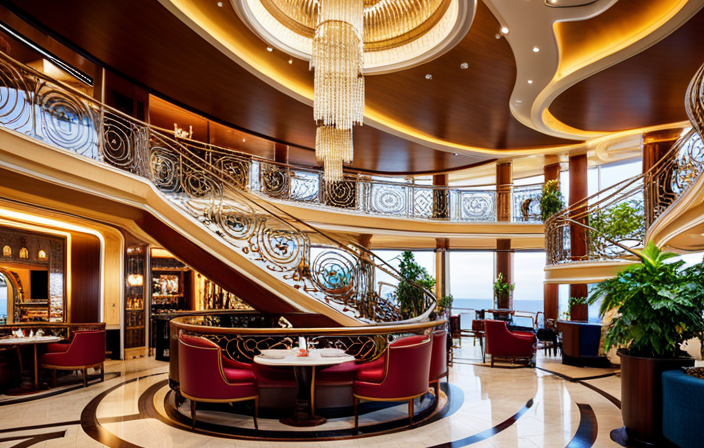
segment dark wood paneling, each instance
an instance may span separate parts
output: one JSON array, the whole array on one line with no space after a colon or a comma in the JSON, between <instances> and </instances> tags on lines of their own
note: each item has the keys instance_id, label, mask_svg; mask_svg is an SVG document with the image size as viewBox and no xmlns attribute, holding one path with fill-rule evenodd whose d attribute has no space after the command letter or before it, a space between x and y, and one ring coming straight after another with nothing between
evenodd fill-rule
<instances>
[{"instance_id":1,"label":"dark wood paneling","mask_svg":"<svg viewBox=\"0 0 704 448\"><path fill-rule=\"evenodd\" d=\"M181 104L215 119L291 145L310 149L314 147L315 131L312 108L276 90L238 65L203 39L154 0L127 0L101 3L100 9L87 0L67 0L59 3L39 0L3 1L20 9L26 14L113 69L148 87L165 98L176 99ZM467 145L499 149L557 145L568 141L546 136L522 125L511 115L508 104L515 78L515 65L511 50L505 40L493 38L500 25L480 1L476 17L468 35L456 48L436 60L399 73L367 77L367 107L428 136ZM447 171L473 164L486 156L468 157L434 150L367 126L355 128L355 158L352 168L374 172L402 173ZM237 27L243 43L265 51L265 45L247 30L230 6L218 8L214 2L201 2L198 7L225 28ZM270 54L272 68L297 82L312 85L312 73L307 70L307 62L297 60L288 65L288 57L277 51ZM458 68L463 61L471 63L468 71ZM431 81L424 80L427 72L434 74Z\"/></svg>"},{"instance_id":2,"label":"dark wood paneling","mask_svg":"<svg viewBox=\"0 0 704 448\"><path fill-rule=\"evenodd\" d=\"M69 322L74 323L100 322L100 256L101 252L100 241L96 236L80 233L71 233L71 289Z\"/></svg>"},{"instance_id":3,"label":"dark wood paneling","mask_svg":"<svg viewBox=\"0 0 704 448\"><path fill-rule=\"evenodd\" d=\"M550 112L559 120L575 128L593 131L616 131L687 120L684 105L684 97L688 83L704 60L704 14L703 9L679 29L660 42L639 54L600 72L573 86L557 97L550 107ZM624 2L630 6L634 2Z\"/></svg>"}]
</instances>

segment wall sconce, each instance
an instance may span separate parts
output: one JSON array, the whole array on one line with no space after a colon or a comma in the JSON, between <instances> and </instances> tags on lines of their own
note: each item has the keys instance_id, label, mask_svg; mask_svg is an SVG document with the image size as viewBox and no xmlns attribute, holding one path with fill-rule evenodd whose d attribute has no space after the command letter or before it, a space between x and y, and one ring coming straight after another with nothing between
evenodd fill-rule
<instances>
[{"instance_id":1,"label":"wall sconce","mask_svg":"<svg viewBox=\"0 0 704 448\"><path fill-rule=\"evenodd\" d=\"M128 285L133 286L142 286L143 284L143 276L138 274L130 274L132 275L128 275L127 280Z\"/></svg>"},{"instance_id":2,"label":"wall sconce","mask_svg":"<svg viewBox=\"0 0 704 448\"><path fill-rule=\"evenodd\" d=\"M174 123L174 134L175 138L186 138L191 139L193 134L192 127L193 126L189 126L189 132L187 132L178 126L177 123Z\"/></svg>"},{"instance_id":3,"label":"wall sconce","mask_svg":"<svg viewBox=\"0 0 704 448\"><path fill-rule=\"evenodd\" d=\"M43 250L39 250L38 254L38 258L41 260L46 260L47 258L47 253Z\"/></svg>"},{"instance_id":4,"label":"wall sconce","mask_svg":"<svg viewBox=\"0 0 704 448\"><path fill-rule=\"evenodd\" d=\"M29 253L27 248L24 247L20 249L19 254L19 258L22 259L28 259L29 257Z\"/></svg>"},{"instance_id":5,"label":"wall sconce","mask_svg":"<svg viewBox=\"0 0 704 448\"><path fill-rule=\"evenodd\" d=\"M11 257L12 255L12 250L10 246L9 245L5 245L3 248L3 256L6 257Z\"/></svg>"}]
</instances>

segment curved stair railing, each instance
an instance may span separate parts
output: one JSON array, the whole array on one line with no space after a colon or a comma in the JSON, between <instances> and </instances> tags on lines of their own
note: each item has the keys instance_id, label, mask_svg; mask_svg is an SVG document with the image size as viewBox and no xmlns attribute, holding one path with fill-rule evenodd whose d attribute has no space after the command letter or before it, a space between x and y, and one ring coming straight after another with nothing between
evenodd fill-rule
<instances>
[{"instance_id":1,"label":"curved stair railing","mask_svg":"<svg viewBox=\"0 0 704 448\"><path fill-rule=\"evenodd\" d=\"M128 116L15 61L0 52L0 126L25 135L60 149L75 153L136 175L150 182L170 201L238 252L279 280L345 314L365 322L418 321L428 319L437 301L431 292L411 282L413 289L412 305L401 308L393 293L383 297L375 289L377 268L401 282L401 276L394 268L355 241L333 236L300 220L243 188L243 163L241 158L223 152L213 152L211 146L172 137L165 132ZM275 187L275 175L269 187Z\"/></svg>"},{"instance_id":2,"label":"curved stair railing","mask_svg":"<svg viewBox=\"0 0 704 448\"><path fill-rule=\"evenodd\" d=\"M682 135L664 157L645 173L632 177L574 204L550 217L545 223L547 266L578 262L604 261L634 258L629 249L641 248L651 226L675 203L679 200L700 177L704 171L704 144L701 139L704 126L704 64L689 83L685 101L685 107L693 128Z\"/></svg>"}]
</instances>

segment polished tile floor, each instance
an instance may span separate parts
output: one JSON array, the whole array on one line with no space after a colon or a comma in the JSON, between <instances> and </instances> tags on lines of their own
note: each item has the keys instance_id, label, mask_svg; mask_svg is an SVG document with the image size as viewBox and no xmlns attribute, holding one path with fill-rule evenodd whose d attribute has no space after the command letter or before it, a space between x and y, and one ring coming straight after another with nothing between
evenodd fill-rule
<instances>
[{"instance_id":1,"label":"polished tile floor","mask_svg":"<svg viewBox=\"0 0 704 448\"><path fill-rule=\"evenodd\" d=\"M203 447L274 447L286 445L333 447L429 447L458 448L463 446L482 447L601 447L618 446L608 438L610 431L622 426L619 407L620 380L615 369L593 369L564 366L557 357L538 355L538 368L511 367L508 363L493 369L481 363L478 347L472 346L471 340L465 340L462 348L455 349L455 363L451 370L453 407L444 418L410 430L377 436L325 442L272 442L218 438L195 433L186 428L170 425L144 412L143 395L152 390L155 403L162 403L166 392L167 364L148 359L109 363L106 371L119 372L121 376L77 390L31 402L0 406L0 447L27 446L68 447L80 446ZM333 428L352 424L352 419L342 418L327 423ZM276 429L278 422L261 421L262 426ZM251 425L251 419L241 416L241 425Z\"/></svg>"}]
</instances>

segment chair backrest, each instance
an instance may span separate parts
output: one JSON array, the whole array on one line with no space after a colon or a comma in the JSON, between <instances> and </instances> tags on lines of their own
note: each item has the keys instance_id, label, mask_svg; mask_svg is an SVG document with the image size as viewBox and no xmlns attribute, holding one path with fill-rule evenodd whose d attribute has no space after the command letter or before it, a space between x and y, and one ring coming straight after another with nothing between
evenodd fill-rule
<instances>
[{"instance_id":1,"label":"chair backrest","mask_svg":"<svg viewBox=\"0 0 704 448\"><path fill-rule=\"evenodd\" d=\"M71 345L66 353L67 357L74 358L77 363L72 365L96 365L105 362L106 340L106 335L105 330L92 330L90 331L78 331L74 333Z\"/></svg>"},{"instance_id":2,"label":"chair backrest","mask_svg":"<svg viewBox=\"0 0 704 448\"><path fill-rule=\"evenodd\" d=\"M440 331L436 331L432 333L432 350L430 367L429 380L433 381L446 375L448 370L448 351L447 330L442 330Z\"/></svg>"},{"instance_id":3,"label":"chair backrest","mask_svg":"<svg viewBox=\"0 0 704 448\"><path fill-rule=\"evenodd\" d=\"M185 342L182 335L179 339L179 379L181 392L196 399L218 399L222 397L221 392L228 386L222 372L220 347L215 346L195 345ZM188 342L194 342L190 339L203 339L201 338L190 338Z\"/></svg>"},{"instance_id":4,"label":"chair backrest","mask_svg":"<svg viewBox=\"0 0 704 448\"><path fill-rule=\"evenodd\" d=\"M414 396L424 393L428 390L428 382L432 350L432 338L426 336L421 341L411 345L390 346L388 350L387 369L384 381L384 395L388 397L394 397L398 398Z\"/></svg>"},{"instance_id":5,"label":"chair backrest","mask_svg":"<svg viewBox=\"0 0 704 448\"><path fill-rule=\"evenodd\" d=\"M511 335L507 327L507 323L505 321L493 320L485 320L484 322L486 338L486 353L491 354L494 348L499 348L508 341Z\"/></svg>"}]
</instances>

